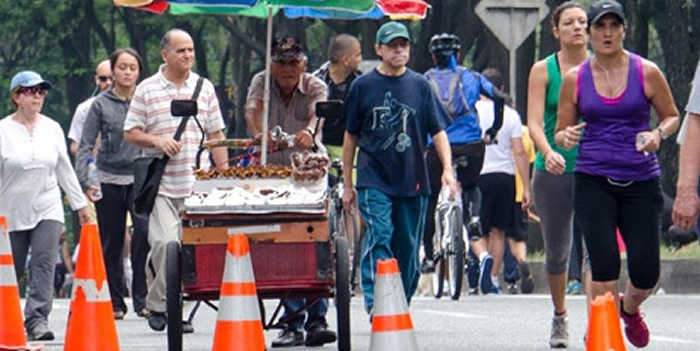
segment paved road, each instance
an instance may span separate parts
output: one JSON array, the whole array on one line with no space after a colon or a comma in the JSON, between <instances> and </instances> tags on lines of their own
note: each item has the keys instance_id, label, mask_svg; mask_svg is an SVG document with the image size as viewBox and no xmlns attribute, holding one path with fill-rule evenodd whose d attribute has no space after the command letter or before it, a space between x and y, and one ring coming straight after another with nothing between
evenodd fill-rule
<instances>
[{"instance_id":1,"label":"paved road","mask_svg":"<svg viewBox=\"0 0 700 351\"><path fill-rule=\"evenodd\" d=\"M422 350L482 350L486 351L519 350L548 350L548 339L551 305L547 295L502 295L490 296L465 297L458 301L417 298L411 306L411 313L419 345ZM683 351L700 350L700 334L697 329L700 318L700 295L666 295L653 297L645 306L644 312L652 334L651 344L644 350L657 351L664 350ZM152 332L145 321L129 313L124 321L117 321L121 349L125 351L140 350L166 350L166 334ZM186 351L211 350L216 314L211 308L203 307L195 318L196 333L184 337ZM570 350L584 350L583 336L585 327L585 302L582 296L569 297L571 345ZM367 317L362 308L360 297L352 300L352 336L353 350L369 350L370 327ZM57 335L57 340L46 344L45 351L62 351L69 304L69 300L57 300L49 324ZM268 331L265 335L268 344L276 335L277 331ZM335 350L335 344L319 348L309 348L309 350ZM335 324L334 310L330 309L329 322ZM267 301L268 312L273 308L272 301ZM305 350L301 347L279 350ZM636 349L628 344L629 351Z\"/></svg>"}]
</instances>

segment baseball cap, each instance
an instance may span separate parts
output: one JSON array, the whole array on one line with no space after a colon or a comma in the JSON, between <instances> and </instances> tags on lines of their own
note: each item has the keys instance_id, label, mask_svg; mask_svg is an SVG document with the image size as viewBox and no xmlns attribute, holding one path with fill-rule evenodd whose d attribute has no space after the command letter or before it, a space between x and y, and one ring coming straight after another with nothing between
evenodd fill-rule
<instances>
[{"instance_id":1,"label":"baseball cap","mask_svg":"<svg viewBox=\"0 0 700 351\"><path fill-rule=\"evenodd\" d=\"M600 20L604 15L612 13L619 17L623 24L625 20L625 14L621 4L616 1L606 0L598 1L592 4L588 12L588 25L594 24Z\"/></svg>"},{"instance_id":2,"label":"baseball cap","mask_svg":"<svg viewBox=\"0 0 700 351\"><path fill-rule=\"evenodd\" d=\"M411 38L408 30L406 26L398 22L392 21L384 24L379 28L376 34L376 44L387 44L392 40L396 38L404 38L411 41Z\"/></svg>"},{"instance_id":3,"label":"baseball cap","mask_svg":"<svg viewBox=\"0 0 700 351\"><path fill-rule=\"evenodd\" d=\"M274 40L271 53L273 61L280 61L284 59L294 59L299 60L304 57L304 49L298 38L291 36L286 36Z\"/></svg>"},{"instance_id":4,"label":"baseball cap","mask_svg":"<svg viewBox=\"0 0 700 351\"><path fill-rule=\"evenodd\" d=\"M17 87L31 87L39 85L43 86L47 91L53 87L52 83L48 81L43 79L37 72L31 71L23 71L18 73L12 78L10 86L10 92L14 91Z\"/></svg>"}]
</instances>

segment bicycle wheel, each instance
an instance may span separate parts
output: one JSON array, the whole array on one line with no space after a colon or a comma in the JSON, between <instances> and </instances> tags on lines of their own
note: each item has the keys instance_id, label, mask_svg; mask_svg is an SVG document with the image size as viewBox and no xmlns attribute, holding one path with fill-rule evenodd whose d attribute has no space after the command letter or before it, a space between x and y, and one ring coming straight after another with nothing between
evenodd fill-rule
<instances>
[{"instance_id":1,"label":"bicycle wheel","mask_svg":"<svg viewBox=\"0 0 700 351\"><path fill-rule=\"evenodd\" d=\"M462 229L462 209L456 206L449 214L448 220L449 226L448 234L449 236L449 246L446 263L448 266L448 279L450 295L453 300L458 300L461 294L462 285L464 274L465 252Z\"/></svg>"},{"instance_id":2,"label":"bicycle wheel","mask_svg":"<svg viewBox=\"0 0 700 351\"><path fill-rule=\"evenodd\" d=\"M435 263L435 272L432 273L432 283L434 295L436 299L440 299L444 292L444 286L446 270L444 256L439 257L434 257Z\"/></svg>"}]
</instances>

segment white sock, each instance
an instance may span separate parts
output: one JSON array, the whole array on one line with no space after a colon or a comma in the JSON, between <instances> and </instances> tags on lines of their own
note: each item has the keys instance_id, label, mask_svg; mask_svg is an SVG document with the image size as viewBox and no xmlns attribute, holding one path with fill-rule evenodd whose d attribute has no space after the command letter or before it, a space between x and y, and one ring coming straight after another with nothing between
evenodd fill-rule
<instances>
[{"instance_id":1,"label":"white sock","mask_svg":"<svg viewBox=\"0 0 700 351\"><path fill-rule=\"evenodd\" d=\"M493 286L494 286L498 288L500 287L499 280L498 276L493 276L492 274L491 278Z\"/></svg>"},{"instance_id":2,"label":"white sock","mask_svg":"<svg viewBox=\"0 0 700 351\"><path fill-rule=\"evenodd\" d=\"M481 252L483 253L479 254L479 260L480 262L484 260L483 259L488 255L488 252Z\"/></svg>"}]
</instances>

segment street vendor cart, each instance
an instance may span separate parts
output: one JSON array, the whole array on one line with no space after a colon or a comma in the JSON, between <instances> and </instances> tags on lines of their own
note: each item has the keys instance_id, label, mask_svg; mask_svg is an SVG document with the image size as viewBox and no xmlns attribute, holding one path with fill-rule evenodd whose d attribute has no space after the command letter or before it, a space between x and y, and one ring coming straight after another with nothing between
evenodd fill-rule
<instances>
[{"instance_id":1,"label":"street vendor cart","mask_svg":"<svg viewBox=\"0 0 700 351\"><path fill-rule=\"evenodd\" d=\"M182 300L194 300L216 308L211 301L219 298L225 259L225 253L229 235L244 234L249 238L250 251L264 329L280 328L288 319L304 311L321 298L334 298L337 314L338 350L350 350L350 298L348 246L347 238L329 233L328 212L327 168L312 177L299 175L296 170L278 166L232 167L225 173L199 174L191 197L185 200L185 213L182 218L183 233L181 242L171 242L167 248L167 286L168 350L182 350ZM304 298L312 300L299 310L284 318L280 317L282 302L292 298ZM274 312L267 318L261 299L280 299ZM313 160L314 154L298 155L301 163ZM314 167L322 168L323 164Z\"/></svg>"}]
</instances>

